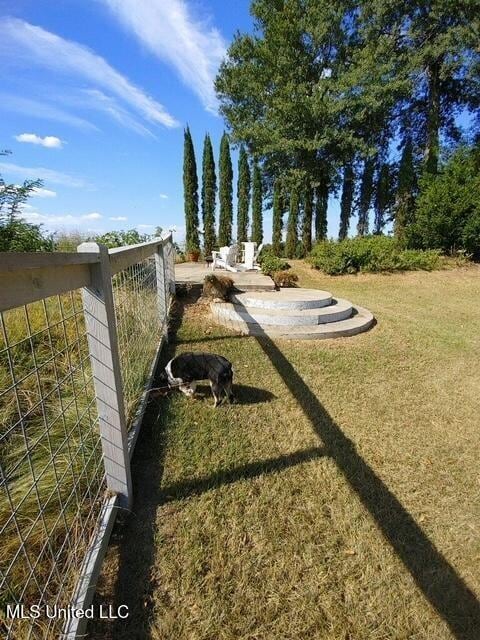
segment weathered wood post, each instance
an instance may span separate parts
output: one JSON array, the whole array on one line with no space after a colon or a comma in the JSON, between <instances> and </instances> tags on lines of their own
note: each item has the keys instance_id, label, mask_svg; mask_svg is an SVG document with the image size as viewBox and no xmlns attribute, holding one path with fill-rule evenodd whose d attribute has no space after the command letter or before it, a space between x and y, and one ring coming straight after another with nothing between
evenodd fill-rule
<instances>
[{"instance_id":1,"label":"weathered wood post","mask_svg":"<svg viewBox=\"0 0 480 640\"><path fill-rule=\"evenodd\" d=\"M167 258L164 244L159 244L155 253L156 280L157 288L157 299L159 314L159 318L162 325L162 333L167 341L168 339L168 324L167 320L168 314L169 288L167 273Z\"/></svg>"},{"instance_id":2,"label":"weathered wood post","mask_svg":"<svg viewBox=\"0 0 480 640\"><path fill-rule=\"evenodd\" d=\"M132 486L127 439L127 430L115 316L111 271L108 250L105 246L94 243L83 243L78 247L77 252L99 253L100 261L91 265L91 285L82 290L84 312L94 384L107 486L112 492L118 495L118 503L121 508L130 508L132 500Z\"/></svg>"}]
</instances>

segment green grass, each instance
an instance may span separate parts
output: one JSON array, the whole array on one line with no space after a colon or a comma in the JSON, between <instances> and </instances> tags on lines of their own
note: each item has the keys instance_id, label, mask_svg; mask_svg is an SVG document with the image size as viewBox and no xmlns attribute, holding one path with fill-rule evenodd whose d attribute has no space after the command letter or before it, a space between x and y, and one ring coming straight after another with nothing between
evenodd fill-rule
<instances>
[{"instance_id":1,"label":"green grass","mask_svg":"<svg viewBox=\"0 0 480 640\"><path fill-rule=\"evenodd\" d=\"M119 624L96 621L91 627L91 638L174 640L268 640L279 639L378 640L478 639L480 580L480 508L478 488L480 441L478 426L480 279L479 268L423 273L327 277L298 262L292 265L304 286L326 289L372 310L379 322L373 330L353 338L317 342L271 341L239 336L212 324L205 306L187 304L174 351L205 350L221 353L233 361L239 404L214 410L210 394L192 401L178 394L151 406L134 456L135 505L124 527L117 530L107 556L97 594L98 602L130 605L130 619Z\"/></svg>"}]
</instances>

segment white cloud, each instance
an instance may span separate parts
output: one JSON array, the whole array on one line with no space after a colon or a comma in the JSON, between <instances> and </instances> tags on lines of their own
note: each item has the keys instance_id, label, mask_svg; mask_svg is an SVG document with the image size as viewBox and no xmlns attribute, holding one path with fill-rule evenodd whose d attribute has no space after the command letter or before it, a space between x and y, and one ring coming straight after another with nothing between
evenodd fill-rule
<instances>
[{"instance_id":1,"label":"white cloud","mask_svg":"<svg viewBox=\"0 0 480 640\"><path fill-rule=\"evenodd\" d=\"M70 100L82 106L100 111L106 114L115 120L124 127L144 136L154 137L151 131L136 119L118 103L116 99L97 89L85 89L80 92L80 95Z\"/></svg>"},{"instance_id":2,"label":"white cloud","mask_svg":"<svg viewBox=\"0 0 480 640\"><path fill-rule=\"evenodd\" d=\"M83 179L50 169L41 167L32 168L19 166L11 163L0 162L0 170L19 176L23 179L42 179L49 182L70 187L85 187L86 183Z\"/></svg>"},{"instance_id":3,"label":"white cloud","mask_svg":"<svg viewBox=\"0 0 480 640\"><path fill-rule=\"evenodd\" d=\"M217 103L214 88L214 79L221 61L225 54L226 48L225 42L219 31L208 23L194 18L188 5L184 0L102 0L110 9L119 21L140 40L142 44L159 58L174 67L186 85L196 93L207 110L217 112Z\"/></svg>"},{"instance_id":4,"label":"white cloud","mask_svg":"<svg viewBox=\"0 0 480 640\"><path fill-rule=\"evenodd\" d=\"M97 220L102 218L103 217L100 213L96 212L94 212L81 216L82 221L83 220Z\"/></svg>"},{"instance_id":5,"label":"white cloud","mask_svg":"<svg viewBox=\"0 0 480 640\"><path fill-rule=\"evenodd\" d=\"M148 229L153 228L154 225L150 224L138 224L137 227L139 229Z\"/></svg>"},{"instance_id":6,"label":"white cloud","mask_svg":"<svg viewBox=\"0 0 480 640\"><path fill-rule=\"evenodd\" d=\"M127 221L127 217L125 216L113 216L115 217L110 217L109 220L114 221Z\"/></svg>"},{"instance_id":7,"label":"white cloud","mask_svg":"<svg viewBox=\"0 0 480 640\"><path fill-rule=\"evenodd\" d=\"M41 137L36 134L32 133L23 133L14 137L19 142L25 143L29 143L42 146L46 148L62 148L62 140L55 136L49 136Z\"/></svg>"},{"instance_id":8,"label":"white cloud","mask_svg":"<svg viewBox=\"0 0 480 640\"><path fill-rule=\"evenodd\" d=\"M32 197L47 198L57 197L57 194L55 191L41 187L37 187L39 188L35 188Z\"/></svg>"},{"instance_id":9,"label":"white cloud","mask_svg":"<svg viewBox=\"0 0 480 640\"><path fill-rule=\"evenodd\" d=\"M178 126L177 121L167 112L163 106L132 83L124 76L116 70L103 58L81 44L61 38L55 34L21 20L12 18L0 19L0 31L2 35L0 42L0 56L9 63L13 58L16 64L23 62L29 66L39 66L68 75L69 80L72 76L78 76L114 94L149 121L169 127Z\"/></svg>"},{"instance_id":10,"label":"white cloud","mask_svg":"<svg viewBox=\"0 0 480 640\"><path fill-rule=\"evenodd\" d=\"M83 130L94 130L98 131L98 128L91 123L84 119L76 116L56 107L35 99L24 98L5 93L0 93L0 107L4 110L25 115L29 117L50 120L79 128Z\"/></svg>"},{"instance_id":11,"label":"white cloud","mask_svg":"<svg viewBox=\"0 0 480 640\"><path fill-rule=\"evenodd\" d=\"M161 199L168 199L168 195L161 193L160 196Z\"/></svg>"},{"instance_id":12,"label":"white cloud","mask_svg":"<svg viewBox=\"0 0 480 640\"><path fill-rule=\"evenodd\" d=\"M96 212L83 215L61 214L47 214L39 211L30 206L24 205L22 207L22 216L29 222L37 224L43 224L51 230L57 229L62 226L73 227L77 227L82 225L88 221L95 221L104 217L100 214Z\"/></svg>"}]
</instances>

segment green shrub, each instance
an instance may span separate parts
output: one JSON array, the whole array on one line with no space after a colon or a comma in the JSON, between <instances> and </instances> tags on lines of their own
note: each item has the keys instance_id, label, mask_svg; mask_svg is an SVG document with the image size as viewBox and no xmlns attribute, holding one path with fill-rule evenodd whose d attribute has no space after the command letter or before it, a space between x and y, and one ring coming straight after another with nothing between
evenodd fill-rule
<instances>
[{"instance_id":1,"label":"green shrub","mask_svg":"<svg viewBox=\"0 0 480 640\"><path fill-rule=\"evenodd\" d=\"M283 271L290 268L290 264L283 259L276 256L269 252L262 251L259 260L261 267L262 272L266 275L272 276L276 272Z\"/></svg>"},{"instance_id":2,"label":"green shrub","mask_svg":"<svg viewBox=\"0 0 480 640\"><path fill-rule=\"evenodd\" d=\"M403 270L432 270L441 266L441 259L438 251L405 250L392 238L385 236L367 236L358 238L346 239L340 242L330 240L317 243L312 250L308 259L313 267L321 270L330 275L351 274L360 272L389 272Z\"/></svg>"},{"instance_id":3,"label":"green shrub","mask_svg":"<svg viewBox=\"0 0 480 640\"><path fill-rule=\"evenodd\" d=\"M436 248L448 254L464 249L475 257L480 259L480 160L473 149L460 148L451 157L436 176L425 177L420 184L420 193L417 200L414 223L407 230L408 245L415 248Z\"/></svg>"}]
</instances>

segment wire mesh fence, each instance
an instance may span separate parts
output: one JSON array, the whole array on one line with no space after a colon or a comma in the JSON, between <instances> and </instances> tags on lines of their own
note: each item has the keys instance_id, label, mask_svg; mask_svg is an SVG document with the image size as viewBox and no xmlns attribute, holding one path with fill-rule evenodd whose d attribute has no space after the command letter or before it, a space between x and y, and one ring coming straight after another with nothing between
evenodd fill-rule
<instances>
[{"instance_id":1,"label":"wire mesh fence","mask_svg":"<svg viewBox=\"0 0 480 640\"><path fill-rule=\"evenodd\" d=\"M132 422L165 332L174 258L170 239L118 249L113 256L95 245L88 245L85 255L33 254L26 269L20 256L8 256L0 265L0 637L16 640L81 636L81 626L66 629L64 615L48 616L44 612L69 607L72 602L84 606L92 595L89 559L105 547L102 526L106 506L113 495L119 504L131 504L129 455L125 421L110 401L123 397L128 425ZM10 617L16 605L23 606L15 614L30 614L34 605L42 612L38 618L19 619ZM115 484L123 473L126 495L122 494ZM110 280L112 260L117 265ZM42 300L38 290L49 291ZM91 306L86 307L86 291Z\"/></svg>"},{"instance_id":2,"label":"wire mesh fence","mask_svg":"<svg viewBox=\"0 0 480 640\"><path fill-rule=\"evenodd\" d=\"M0 506L0 590L4 612L1 624L7 638L54 637L62 626L60 620L11 620L4 615L6 604L23 604L26 609L33 605L67 606L82 558L94 528L105 486L98 423L80 291L73 291L0 313L0 451L1 483Z\"/></svg>"},{"instance_id":3,"label":"wire mesh fence","mask_svg":"<svg viewBox=\"0 0 480 640\"><path fill-rule=\"evenodd\" d=\"M161 340L164 319L159 317L156 265L154 256L134 264L114 275L112 281L120 359L123 383L123 391L127 424L130 425L134 416L155 355Z\"/></svg>"}]
</instances>

